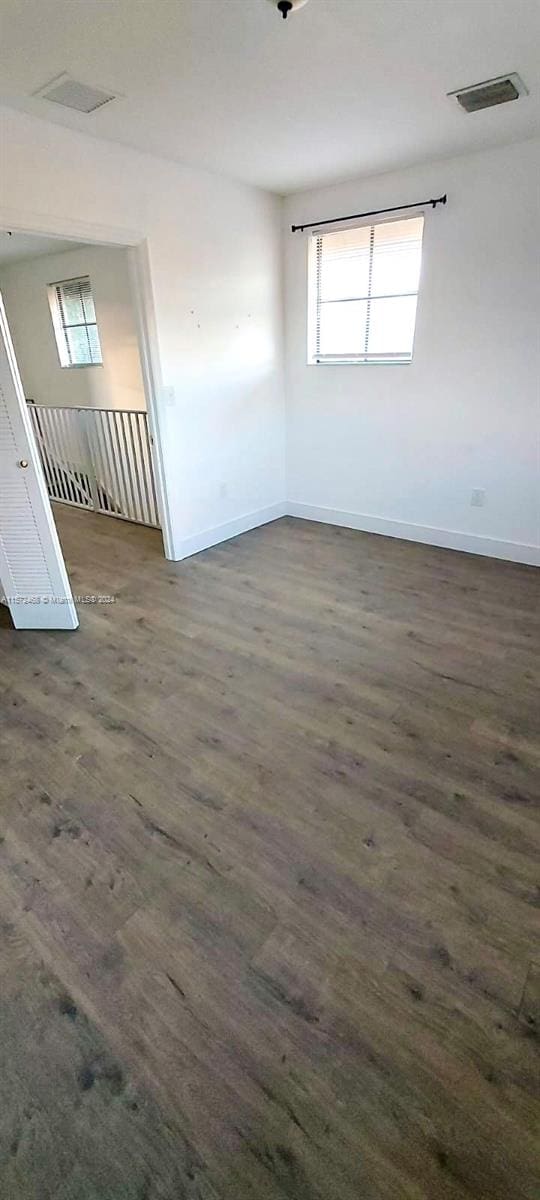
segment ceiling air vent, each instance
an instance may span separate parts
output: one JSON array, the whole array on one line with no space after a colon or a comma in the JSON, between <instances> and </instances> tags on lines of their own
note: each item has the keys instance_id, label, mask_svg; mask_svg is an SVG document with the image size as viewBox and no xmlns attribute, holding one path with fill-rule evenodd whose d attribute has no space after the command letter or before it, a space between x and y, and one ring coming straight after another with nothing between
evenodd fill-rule
<instances>
[{"instance_id":1,"label":"ceiling air vent","mask_svg":"<svg viewBox=\"0 0 540 1200\"><path fill-rule=\"evenodd\" d=\"M54 79L42 88L36 91L34 95L73 110L88 114L93 112L115 99L117 95L72 79L68 74L64 73Z\"/></svg>"},{"instance_id":2,"label":"ceiling air vent","mask_svg":"<svg viewBox=\"0 0 540 1200\"><path fill-rule=\"evenodd\" d=\"M526 88L518 74L512 73L507 75L485 81L468 87L455 90L446 95L455 98L462 108L469 113L518 99L520 95L528 94Z\"/></svg>"}]
</instances>

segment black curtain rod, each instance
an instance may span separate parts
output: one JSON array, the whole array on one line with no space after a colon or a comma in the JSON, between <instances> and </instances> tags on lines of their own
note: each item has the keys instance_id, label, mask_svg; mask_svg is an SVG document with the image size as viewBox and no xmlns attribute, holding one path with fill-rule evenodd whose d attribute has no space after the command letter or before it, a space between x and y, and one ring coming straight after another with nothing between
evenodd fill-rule
<instances>
[{"instance_id":1,"label":"black curtain rod","mask_svg":"<svg viewBox=\"0 0 540 1200\"><path fill-rule=\"evenodd\" d=\"M378 210L350 215L331 219L291 226L291 231L294 232L317 227L323 225L330 225L336 223L353 220L395 212L402 211L413 208L425 207L430 204L433 209L440 204L446 205L447 201L447 195L446 194L436 199L432 199L413 204L409 204Z\"/></svg>"}]
</instances>

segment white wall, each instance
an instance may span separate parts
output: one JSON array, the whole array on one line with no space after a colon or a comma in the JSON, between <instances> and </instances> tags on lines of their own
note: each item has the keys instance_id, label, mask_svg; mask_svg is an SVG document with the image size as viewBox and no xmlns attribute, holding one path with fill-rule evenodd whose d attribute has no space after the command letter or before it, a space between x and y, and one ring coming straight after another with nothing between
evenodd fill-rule
<instances>
[{"instance_id":1,"label":"white wall","mask_svg":"<svg viewBox=\"0 0 540 1200\"><path fill-rule=\"evenodd\" d=\"M121 248L88 246L56 254L49 254L0 266L0 284L25 394L39 404L144 410L146 406L137 339L136 319L132 303L127 251ZM49 307L47 284L84 275L90 276L104 364L74 369L61 368Z\"/></svg>"},{"instance_id":2,"label":"white wall","mask_svg":"<svg viewBox=\"0 0 540 1200\"><path fill-rule=\"evenodd\" d=\"M535 141L290 197L287 202L285 227L288 457L288 507L299 515L529 562L539 561L540 529L539 313L540 309L539 232L539 141ZM412 365L306 366L306 235L290 233L290 225L420 200L448 192L448 207L427 212L414 358ZM472 488L486 489L486 507L470 507Z\"/></svg>"},{"instance_id":3,"label":"white wall","mask_svg":"<svg viewBox=\"0 0 540 1200\"><path fill-rule=\"evenodd\" d=\"M159 405L165 456L164 468L172 509L174 553L178 557L284 511L284 404L281 345L280 200L262 191L96 139L5 109L2 116L2 185L0 225L68 234L73 230L61 227L63 218L96 227L96 241L100 226L132 229L148 240L162 387L175 389L172 405L160 387Z\"/></svg>"},{"instance_id":4,"label":"white wall","mask_svg":"<svg viewBox=\"0 0 540 1200\"><path fill-rule=\"evenodd\" d=\"M414 363L408 366L306 367L306 239L289 233L285 237L286 278L288 485L285 481L285 424L281 353L280 201L267 193L61 128L6 108L3 115L0 225L74 235L62 220L88 223L99 242L99 227L131 228L148 240L161 376L158 388L167 484L171 499L175 555L179 557L287 510L451 546L533 561L539 541L538 436L538 143L528 143L291 197L286 204L286 224L375 208L448 192L448 206L428 215ZM486 488L486 507L470 507L471 488Z\"/></svg>"}]
</instances>

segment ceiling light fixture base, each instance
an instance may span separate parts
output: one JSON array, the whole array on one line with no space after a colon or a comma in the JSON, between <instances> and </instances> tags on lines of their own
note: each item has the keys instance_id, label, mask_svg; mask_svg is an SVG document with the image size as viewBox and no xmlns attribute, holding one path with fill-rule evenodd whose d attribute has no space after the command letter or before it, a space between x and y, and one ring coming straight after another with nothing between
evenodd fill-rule
<instances>
[{"instance_id":1,"label":"ceiling light fixture base","mask_svg":"<svg viewBox=\"0 0 540 1200\"><path fill-rule=\"evenodd\" d=\"M280 13L284 20L287 18L289 14L304 6L307 2L307 0L268 0Z\"/></svg>"}]
</instances>

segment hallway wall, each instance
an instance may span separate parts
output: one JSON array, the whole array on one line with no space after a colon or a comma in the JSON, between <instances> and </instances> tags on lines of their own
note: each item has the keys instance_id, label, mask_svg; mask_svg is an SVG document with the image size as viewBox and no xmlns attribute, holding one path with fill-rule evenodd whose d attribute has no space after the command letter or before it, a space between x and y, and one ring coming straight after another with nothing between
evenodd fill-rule
<instances>
[{"instance_id":1,"label":"hallway wall","mask_svg":"<svg viewBox=\"0 0 540 1200\"><path fill-rule=\"evenodd\" d=\"M89 246L55 254L48 254L0 266L0 284L25 393L38 404L103 408L144 410L146 405L137 340L136 320L132 301L127 252L124 248ZM60 365L48 299L48 287L50 283L86 275L90 277L103 359L103 364L74 369L64 368Z\"/></svg>"}]
</instances>

